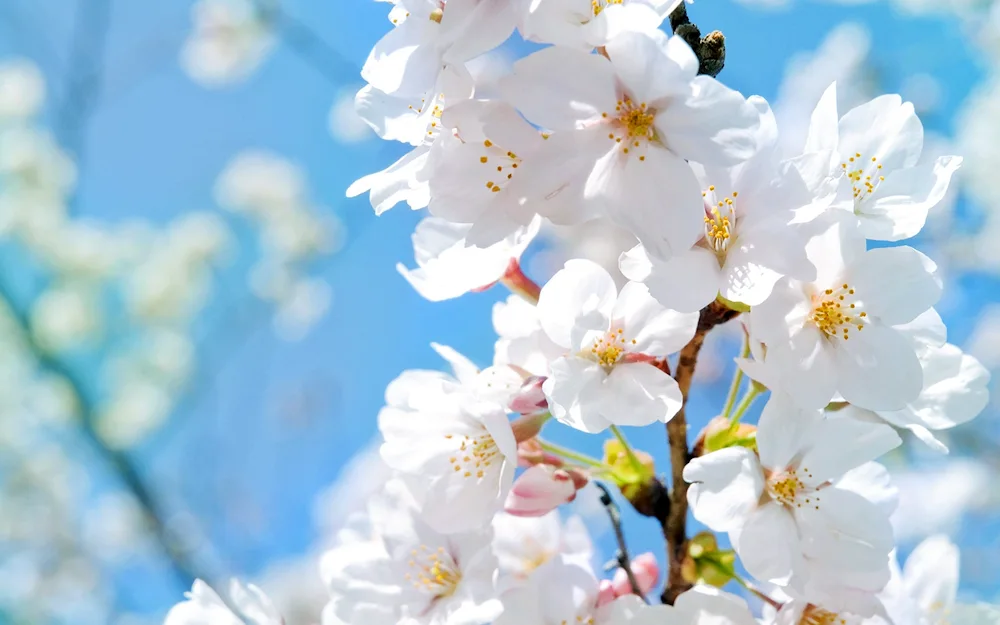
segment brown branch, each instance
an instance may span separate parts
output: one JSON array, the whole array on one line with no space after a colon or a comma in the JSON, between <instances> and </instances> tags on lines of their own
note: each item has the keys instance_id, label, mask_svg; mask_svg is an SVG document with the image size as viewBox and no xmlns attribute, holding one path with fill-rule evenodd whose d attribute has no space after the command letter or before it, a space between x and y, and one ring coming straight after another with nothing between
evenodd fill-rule
<instances>
[{"instance_id":1,"label":"brown branch","mask_svg":"<svg viewBox=\"0 0 1000 625\"><path fill-rule=\"evenodd\" d=\"M687 543L686 526L688 505L687 500L687 484L683 478L683 470L690 458L687 437L686 406L698 356L708 332L717 325L724 323L740 314L714 301L701 311L695 335L680 352L674 377L682 393L683 403L681 410L667 423L668 442L672 472L672 489L670 495L669 511L663 531L667 544L667 556L668 568L666 584L662 596L663 603L672 605L678 595L691 587L682 574L682 565L685 556Z\"/></svg>"},{"instance_id":2,"label":"brown branch","mask_svg":"<svg viewBox=\"0 0 1000 625\"><path fill-rule=\"evenodd\" d=\"M713 31L702 37L701 32L697 25L691 23L687 13L686 2L682 1L680 5L669 16L671 27L675 34L685 40L695 53L699 61L699 73L715 77L721 72L724 66L726 53L725 46L725 36L719 31Z\"/></svg>"}]
</instances>

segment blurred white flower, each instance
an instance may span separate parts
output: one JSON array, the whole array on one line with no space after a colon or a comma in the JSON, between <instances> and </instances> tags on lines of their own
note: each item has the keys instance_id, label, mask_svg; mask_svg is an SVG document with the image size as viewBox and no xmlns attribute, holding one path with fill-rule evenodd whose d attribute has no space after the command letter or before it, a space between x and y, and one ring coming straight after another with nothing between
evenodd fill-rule
<instances>
[{"instance_id":1,"label":"blurred white flower","mask_svg":"<svg viewBox=\"0 0 1000 625\"><path fill-rule=\"evenodd\" d=\"M248 150L238 154L231 159L217 180L215 187L215 197L217 202L225 208L239 212L263 213L275 207L284 207L302 202L306 194L306 185L305 174L297 165L282 157L263 150Z\"/></svg>"},{"instance_id":2,"label":"blurred white flower","mask_svg":"<svg viewBox=\"0 0 1000 625\"><path fill-rule=\"evenodd\" d=\"M44 292L34 301L31 313L31 330L40 344L53 351L59 351L79 346L97 335L101 331L103 315L97 293L85 283L65 283L55 285Z\"/></svg>"},{"instance_id":3,"label":"blurred white flower","mask_svg":"<svg viewBox=\"0 0 1000 625\"><path fill-rule=\"evenodd\" d=\"M969 459L955 459L947 462L916 469L908 469L894 473L893 480L899 491L899 505L891 519L897 541L901 543L911 542L935 533L952 534L958 530L962 519L966 512L987 504L990 498L990 484L992 479L990 470L980 462Z\"/></svg>"},{"instance_id":4,"label":"blurred white flower","mask_svg":"<svg viewBox=\"0 0 1000 625\"><path fill-rule=\"evenodd\" d=\"M148 542L149 536L146 531L146 519L142 508L134 498L119 492L102 495L87 511L83 518L83 539L92 551L100 557L116 563L123 562L150 546Z\"/></svg>"},{"instance_id":5,"label":"blurred white flower","mask_svg":"<svg viewBox=\"0 0 1000 625\"><path fill-rule=\"evenodd\" d=\"M328 126L331 134L338 142L347 144L360 142L372 138L374 134L369 126L358 114L355 107L355 95L358 89L354 88L340 90L335 98L328 117Z\"/></svg>"},{"instance_id":6,"label":"blurred white flower","mask_svg":"<svg viewBox=\"0 0 1000 625\"><path fill-rule=\"evenodd\" d=\"M235 580L230 581L229 597L236 610L231 610L227 605L206 583L199 579L195 581L190 592L185 593L186 600L173 607L164 620L164 625L204 625L210 623L214 625L282 625L282 618L266 595L254 585L244 585Z\"/></svg>"},{"instance_id":7,"label":"blurred white flower","mask_svg":"<svg viewBox=\"0 0 1000 625\"><path fill-rule=\"evenodd\" d=\"M172 394L163 385L152 380L137 378L125 382L112 390L112 395L98 415L96 428L103 441L111 447L124 449L139 443L142 439L161 425L168 416L173 405Z\"/></svg>"},{"instance_id":8,"label":"blurred white flower","mask_svg":"<svg viewBox=\"0 0 1000 625\"><path fill-rule=\"evenodd\" d=\"M268 24L255 3L250 0L199 0L192 9L193 29L181 51L180 60L183 68L193 80L207 87L214 87L238 82L249 77L266 57L275 44Z\"/></svg>"},{"instance_id":9,"label":"blurred white flower","mask_svg":"<svg viewBox=\"0 0 1000 625\"><path fill-rule=\"evenodd\" d=\"M19 121L35 116L39 111L45 99L45 83L43 75L37 66L31 60L20 58L0 62L0 123L7 121Z\"/></svg>"},{"instance_id":10,"label":"blurred white flower","mask_svg":"<svg viewBox=\"0 0 1000 625\"><path fill-rule=\"evenodd\" d=\"M75 184L77 175L76 167L72 161L60 148L51 134L42 130L23 127L17 127L3 131L0 135L0 174L3 178L5 193L33 190L49 193L61 198L71 191Z\"/></svg>"},{"instance_id":11,"label":"blurred white flower","mask_svg":"<svg viewBox=\"0 0 1000 625\"><path fill-rule=\"evenodd\" d=\"M289 293L281 300L275 319L275 327L279 335L286 340L298 340L304 337L308 332L328 310L333 296L329 284L319 278L304 278L295 282L292 286Z\"/></svg>"}]
</instances>

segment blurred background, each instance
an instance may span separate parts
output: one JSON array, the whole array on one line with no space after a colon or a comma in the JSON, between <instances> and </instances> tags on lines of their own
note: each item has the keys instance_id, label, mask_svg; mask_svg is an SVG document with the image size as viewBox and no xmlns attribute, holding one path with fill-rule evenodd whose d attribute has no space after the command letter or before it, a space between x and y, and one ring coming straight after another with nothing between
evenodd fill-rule
<instances>
[{"instance_id":1,"label":"blurred background","mask_svg":"<svg viewBox=\"0 0 1000 625\"><path fill-rule=\"evenodd\" d=\"M499 288L436 305L422 300L394 270L397 261L412 265L411 231L420 217L403 206L377 219L364 197L347 201L343 192L354 179L387 166L409 148L381 141L352 113L360 67L373 44L388 30L387 5L367 0L0 0L0 624L156 624L197 575L215 583L234 575L258 583L284 611L288 625L316 624L325 598L315 561L345 520L386 477L377 459L376 419L385 385L405 368L441 368L429 341L451 345L485 366L492 359L491 307L508 295ZM946 275L946 296L939 306L954 342L994 369L1000 366L1000 2L994 0L915 0L824 2L793 0L698 0L689 13L704 30L721 29L729 42L724 83L771 100L783 131L801 136L814 103L831 80L839 81L841 111L881 92L897 92L914 103L927 129L926 158L955 152L966 157L958 182L915 244L938 261ZM951 456L930 453L914 440L887 460L902 492L896 527L903 555L925 535L944 531L962 546L963 598L1000 602L1000 429L996 401L979 419L950 433ZM587 256L612 266L632 241L602 223L546 233L526 259L528 273L543 281L568 257ZM737 327L715 331L698 370L690 415L697 430L721 403L733 369ZM481 94L528 47L513 42L473 63ZM626 513L631 550L663 552L654 522ZM605 556L612 553L605 520L591 495L578 501ZM630 432L633 443L665 459L663 428ZM558 431L551 438L599 454L601 441Z\"/></svg>"}]
</instances>

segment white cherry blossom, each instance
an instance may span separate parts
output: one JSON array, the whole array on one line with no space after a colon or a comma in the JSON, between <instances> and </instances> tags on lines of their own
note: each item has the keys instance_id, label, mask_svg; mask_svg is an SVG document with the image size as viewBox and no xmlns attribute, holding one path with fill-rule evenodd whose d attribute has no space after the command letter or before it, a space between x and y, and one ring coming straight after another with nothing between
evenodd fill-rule
<instances>
[{"instance_id":1,"label":"white cherry blossom","mask_svg":"<svg viewBox=\"0 0 1000 625\"><path fill-rule=\"evenodd\" d=\"M492 315L493 326L499 337L494 346L494 366L506 365L516 367L536 376L548 376L550 362L563 355L565 350L553 341L545 332L542 327L538 308L517 295L511 295L505 301L494 304Z\"/></svg>"},{"instance_id":2,"label":"white cherry blossom","mask_svg":"<svg viewBox=\"0 0 1000 625\"><path fill-rule=\"evenodd\" d=\"M192 9L194 28L181 50L181 64L190 77L200 84L211 87L237 82L248 77L266 57L274 43L270 25L264 18L262 10L251 0L200 0Z\"/></svg>"},{"instance_id":3,"label":"white cherry blossom","mask_svg":"<svg viewBox=\"0 0 1000 625\"><path fill-rule=\"evenodd\" d=\"M698 311L720 296L728 301L754 307L765 300L778 279L788 276L807 281L815 278L815 270L805 253L805 237L800 227L792 224L796 210L810 203L812 198L797 169L788 164L778 166L778 133L773 114L765 100L754 95L748 101L760 111L761 125L758 140L761 150L749 160L732 168L696 167L703 189L704 235L690 250L680 251L665 262L649 255L641 244L622 255L620 261L621 272L629 279L645 283L654 297L663 305L684 312Z\"/></svg>"},{"instance_id":4,"label":"white cherry blossom","mask_svg":"<svg viewBox=\"0 0 1000 625\"><path fill-rule=\"evenodd\" d=\"M562 520L557 510L540 517L519 517L503 513L497 514L493 520L494 537L493 547L498 559L500 569L509 584L524 582L544 564L557 557L583 567L589 567L595 549L581 517L575 516Z\"/></svg>"},{"instance_id":5,"label":"white cherry blossom","mask_svg":"<svg viewBox=\"0 0 1000 625\"><path fill-rule=\"evenodd\" d=\"M923 145L923 127L910 102L902 102L900 95L883 95L850 110L838 119L836 88L835 82L827 89L813 113L805 148L806 152L828 151L831 155L828 170L818 170L812 180L818 184L823 177L831 179L837 185L829 207L855 215L863 234L870 239L897 241L915 236L924 225L928 212L944 197L953 174L962 164L962 157L943 156L930 163L917 165Z\"/></svg>"},{"instance_id":6,"label":"white cherry blossom","mask_svg":"<svg viewBox=\"0 0 1000 625\"><path fill-rule=\"evenodd\" d=\"M563 423L586 432L601 432L612 424L639 426L668 421L680 408L682 399L676 381L652 362L681 349L694 334L698 313L684 314L665 309L653 299L644 285L629 282L619 293L611 276L595 262L571 259L542 289L537 308L541 325L550 340L567 352L550 364L550 374L542 386L552 415Z\"/></svg>"},{"instance_id":7,"label":"white cherry blossom","mask_svg":"<svg viewBox=\"0 0 1000 625\"><path fill-rule=\"evenodd\" d=\"M701 204L699 185L686 159L712 166L729 166L751 157L755 151L759 113L743 97L710 77L697 75L699 60L680 37L668 37L660 31L619 33L604 47L608 58L576 49L554 46L537 52L515 63L513 73L501 81L501 93L533 123L555 132L536 153L538 165L518 176L543 196L583 184L582 196L638 237L649 253L666 260L673 254L690 248L704 233L702 212L691 209Z\"/></svg>"},{"instance_id":8,"label":"white cherry blossom","mask_svg":"<svg viewBox=\"0 0 1000 625\"><path fill-rule=\"evenodd\" d=\"M768 363L776 368L788 393L804 407L821 408L831 401L837 393L853 405L872 410L899 410L918 397L923 386L920 363L914 345L895 326L909 323L936 303L941 293L941 280L935 275L936 265L921 253L910 247L881 248L865 251L865 242L856 231L839 220L831 219L807 245L807 255L817 269L816 281L804 282L786 278L778 282L771 296L750 312L752 337L766 345Z\"/></svg>"},{"instance_id":9,"label":"white cherry blossom","mask_svg":"<svg viewBox=\"0 0 1000 625\"><path fill-rule=\"evenodd\" d=\"M397 264L397 270L422 296L431 301L440 301L461 296L471 291L483 290L501 279L510 266L512 261L516 262L537 234L542 220L536 217L527 226L519 228L502 240L487 247L479 247L468 243L466 238L471 226L451 222L435 217L427 217L418 224L412 237L417 268L408 270L403 264Z\"/></svg>"},{"instance_id":10,"label":"white cherry blossom","mask_svg":"<svg viewBox=\"0 0 1000 625\"><path fill-rule=\"evenodd\" d=\"M759 454L744 447L729 447L692 460L684 469L684 478L692 483L688 495L694 517L714 530L728 532L733 545L747 571L759 579L816 593L826 589L825 581L836 582L843 602L863 601L862 592L875 593L889 580L888 556L894 541L887 511L854 490L850 472L900 444L900 438L889 425L835 416L824 416L820 410L799 410L786 395L773 394L765 407L758 426L756 440ZM809 579L820 571L824 580Z\"/></svg>"},{"instance_id":11,"label":"white cherry blossom","mask_svg":"<svg viewBox=\"0 0 1000 625\"><path fill-rule=\"evenodd\" d=\"M210 586L200 579L195 581L190 592L185 593L187 599L173 607L164 619L164 625L203 625L209 623L213 625L283 625L283 620L269 599L260 589L253 585L244 585L235 580L231 581L229 591L230 603L237 609L235 614Z\"/></svg>"},{"instance_id":12,"label":"white cherry blossom","mask_svg":"<svg viewBox=\"0 0 1000 625\"><path fill-rule=\"evenodd\" d=\"M389 17L395 26L373 47L361 71L362 77L376 89L388 94L403 96L419 96L434 87L442 70L457 66L503 43L513 31L515 24L515 14L510 0L399 0Z\"/></svg>"},{"instance_id":13,"label":"white cherry blossom","mask_svg":"<svg viewBox=\"0 0 1000 625\"><path fill-rule=\"evenodd\" d=\"M436 533L421 517L415 503L408 496L404 487L396 481L389 481L382 496L372 499L368 508L374 535L369 539L353 538L328 551L320 563L321 574L332 595L329 611L345 623L364 623L368 625L480 625L493 621L502 609L496 597L497 561L491 550L492 533L488 525L469 532L446 534Z\"/></svg>"},{"instance_id":14,"label":"white cherry blossom","mask_svg":"<svg viewBox=\"0 0 1000 625\"><path fill-rule=\"evenodd\" d=\"M521 34L526 40L587 49L603 46L618 33L624 30L656 29L660 24L683 0L532 0L525 11L520 28Z\"/></svg>"},{"instance_id":15,"label":"white cherry blossom","mask_svg":"<svg viewBox=\"0 0 1000 625\"><path fill-rule=\"evenodd\" d=\"M380 454L388 466L401 472L402 480L420 505L425 519L432 527L443 532L463 531L483 526L503 504L513 480L517 452L513 431L502 406L475 396L476 367L452 350L439 347L445 357L451 356L457 363L458 379L439 372L416 370L406 371L389 385L386 391L386 406L379 412L378 421L384 440Z\"/></svg>"}]
</instances>

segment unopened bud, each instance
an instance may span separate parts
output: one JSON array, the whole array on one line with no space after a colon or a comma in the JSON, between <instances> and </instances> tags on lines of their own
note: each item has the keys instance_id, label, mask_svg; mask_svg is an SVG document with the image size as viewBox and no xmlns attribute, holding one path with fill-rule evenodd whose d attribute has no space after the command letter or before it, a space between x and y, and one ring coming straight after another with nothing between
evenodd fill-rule
<instances>
[{"instance_id":1,"label":"unopened bud","mask_svg":"<svg viewBox=\"0 0 1000 625\"><path fill-rule=\"evenodd\" d=\"M687 546L687 552L681 566L681 573L683 578L691 584L707 584L721 588L735 577L735 552L731 550L720 550L714 535L707 532L702 532L691 538Z\"/></svg>"},{"instance_id":2,"label":"unopened bud","mask_svg":"<svg viewBox=\"0 0 1000 625\"><path fill-rule=\"evenodd\" d=\"M641 595L646 595L655 587L660 575L660 569L655 556L651 553L645 553L637 556L630 562L630 568L635 579ZM627 574L624 570L619 568L616 572L612 583L612 587L616 597L634 593Z\"/></svg>"},{"instance_id":3,"label":"unopened bud","mask_svg":"<svg viewBox=\"0 0 1000 625\"><path fill-rule=\"evenodd\" d=\"M717 416L711 420L699 434L692 451L694 458L732 446L741 446L756 449L756 427L752 425L743 423L731 424L729 420L721 416Z\"/></svg>"},{"instance_id":4,"label":"unopened bud","mask_svg":"<svg viewBox=\"0 0 1000 625\"><path fill-rule=\"evenodd\" d=\"M546 412L548 408L547 400L541 387L546 378L538 376L533 376L526 379L520 389L512 397L509 402L508 407L511 412L523 414L535 414L541 412Z\"/></svg>"},{"instance_id":5,"label":"unopened bud","mask_svg":"<svg viewBox=\"0 0 1000 625\"><path fill-rule=\"evenodd\" d=\"M550 453L544 450L539 442L535 439L529 439L518 444L518 466L525 468L540 464L550 465L555 467L559 467L563 466L564 462L561 457Z\"/></svg>"},{"instance_id":6,"label":"unopened bud","mask_svg":"<svg viewBox=\"0 0 1000 625\"><path fill-rule=\"evenodd\" d=\"M560 505L571 502L575 497L579 484L586 485L586 476L576 471L569 471L540 464L528 469L515 481L507 497L504 508L509 515L524 517L536 517L545 515Z\"/></svg>"}]
</instances>

